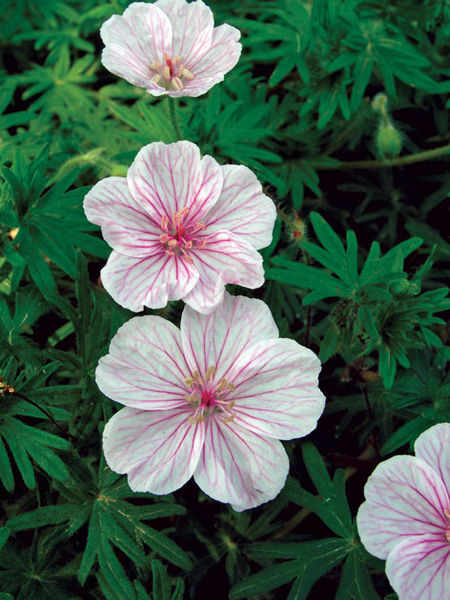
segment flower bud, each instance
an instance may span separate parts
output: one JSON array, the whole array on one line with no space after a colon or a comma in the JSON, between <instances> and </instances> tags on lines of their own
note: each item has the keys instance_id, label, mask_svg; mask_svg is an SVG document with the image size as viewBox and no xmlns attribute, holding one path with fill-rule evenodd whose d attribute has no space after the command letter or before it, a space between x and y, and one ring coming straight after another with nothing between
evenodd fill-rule
<instances>
[{"instance_id":1,"label":"flower bud","mask_svg":"<svg viewBox=\"0 0 450 600\"><path fill-rule=\"evenodd\" d=\"M403 278L405 279L400 279L393 282L390 287L391 292L398 296L414 296L420 293L421 287L418 282L407 280L409 279Z\"/></svg>"},{"instance_id":2,"label":"flower bud","mask_svg":"<svg viewBox=\"0 0 450 600\"><path fill-rule=\"evenodd\" d=\"M376 147L381 157L384 158L391 159L399 155L402 145L401 135L390 122L385 123L381 122L378 128L375 139Z\"/></svg>"}]
</instances>

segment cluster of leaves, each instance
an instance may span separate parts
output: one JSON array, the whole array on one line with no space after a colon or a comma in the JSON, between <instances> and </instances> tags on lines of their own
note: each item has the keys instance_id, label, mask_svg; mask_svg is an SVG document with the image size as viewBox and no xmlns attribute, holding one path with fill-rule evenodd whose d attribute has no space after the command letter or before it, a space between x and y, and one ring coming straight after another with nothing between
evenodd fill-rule
<instances>
[{"instance_id":1,"label":"cluster of leaves","mask_svg":"<svg viewBox=\"0 0 450 600\"><path fill-rule=\"evenodd\" d=\"M288 442L292 474L279 498L255 511L240 514L201 495L193 484L164 498L130 492L125 479L109 471L101 457L101 430L116 408L95 386L94 370L116 330L131 314L110 300L97 279L110 250L82 211L84 193L101 177L124 174L139 148L153 141L173 142L178 138L166 98L157 99L111 75L101 66L99 28L104 20L128 6L128 0L103 3L99 0L21 0L7 5L0 27L0 374L0 482L3 487L0 518L0 600L78 598L177 600L218 595L218 581L225 598L290 598L335 597L339 600L376 600L390 593L381 562L367 555L359 541L353 520L368 472L381 457L407 450L419 434L436 422L450 421L449 385L445 373L448 334L443 318L449 306L442 281L450 255L449 246L442 238L443 202L450 190L446 161L449 126L444 94L449 91L450 13L446 0L370 0L210 1L218 23L228 22L242 29L244 51L238 66L203 98L184 98L177 106L178 125L183 135L220 161L244 164L254 170L280 209L272 244L263 251L267 282L258 295L269 304L282 334L317 350L324 365L321 384L329 403L312 443ZM371 101L380 92L386 97L389 118L400 137L405 156L383 161L375 134L380 118ZM160 314L176 323L181 309L176 303Z\"/></svg>"}]
</instances>

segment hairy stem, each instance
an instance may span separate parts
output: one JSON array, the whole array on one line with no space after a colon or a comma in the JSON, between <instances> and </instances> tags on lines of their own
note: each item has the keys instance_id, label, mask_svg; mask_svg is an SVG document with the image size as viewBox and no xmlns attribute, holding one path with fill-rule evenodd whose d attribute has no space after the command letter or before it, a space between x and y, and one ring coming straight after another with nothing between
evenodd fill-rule
<instances>
[{"instance_id":1,"label":"hairy stem","mask_svg":"<svg viewBox=\"0 0 450 600\"><path fill-rule=\"evenodd\" d=\"M175 98L169 96L168 98L169 104L169 111L170 117L174 131L178 141L183 139L182 136L177 117L176 112L177 107Z\"/></svg>"},{"instance_id":2,"label":"hairy stem","mask_svg":"<svg viewBox=\"0 0 450 600\"><path fill-rule=\"evenodd\" d=\"M399 157L389 160L346 161L340 162L334 164L315 164L311 162L311 166L317 170L339 170L362 169L374 170L375 169L407 165L430 160L446 154L450 153L450 144L428 150L405 156Z\"/></svg>"}]
</instances>

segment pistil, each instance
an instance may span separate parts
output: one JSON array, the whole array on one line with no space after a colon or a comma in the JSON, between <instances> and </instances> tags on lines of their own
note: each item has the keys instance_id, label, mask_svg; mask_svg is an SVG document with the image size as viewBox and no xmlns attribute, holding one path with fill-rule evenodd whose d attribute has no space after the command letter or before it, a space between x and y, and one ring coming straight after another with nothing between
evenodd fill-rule
<instances>
[{"instance_id":1,"label":"pistil","mask_svg":"<svg viewBox=\"0 0 450 600\"><path fill-rule=\"evenodd\" d=\"M187 219L189 211L189 207L185 207L181 210L173 213L171 221L166 214L161 219L161 230L164 232L159 236L159 240L165 247L165 251L167 255L172 256L178 255L183 257L189 262L193 262L191 257L189 256L188 251L195 247L201 249L207 244L207 238L200 238L196 235L205 229L205 224L201 222L191 222Z\"/></svg>"},{"instance_id":2,"label":"pistil","mask_svg":"<svg viewBox=\"0 0 450 600\"><path fill-rule=\"evenodd\" d=\"M164 53L164 63L162 64L157 60L149 65L150 70L156 72L150 79L168 90L174 89L177 91L181 91L184 86L183 80L191 80L194 78L194 74L181 63L181 58L178 54L176 57L169 57L167 53Z\"/></svg>"},{"instance_id":3,"label":"pistil","mask_svg":"<svg viewBox=\"0 0 450 600\"><path fill-rule=\"evenodd\" d=\"M234 406L234 400L229 397L230 392L234 392L234 385L223 378L218 381L215 380L216 370L216 366L209 366L206 371L203 377L195 370L190 377L185 380L186 385L190 388L190 393L185 396L186 399L191 405L194 410L193 414L189 418L189 424L195 424L203 421L212 414L220 415L224 422L229 422L233 420L236 415L232 410Z\"/></svg>"}]
</instances>

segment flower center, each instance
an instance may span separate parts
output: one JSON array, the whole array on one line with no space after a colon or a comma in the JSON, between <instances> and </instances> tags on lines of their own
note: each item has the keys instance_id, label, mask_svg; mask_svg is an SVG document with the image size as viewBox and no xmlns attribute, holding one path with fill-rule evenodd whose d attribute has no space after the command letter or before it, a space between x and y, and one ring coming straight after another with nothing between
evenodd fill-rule
<instances>
[{"instance_id":1,"label":"flower center","mask_svg":"<svg viewBox=\"0 0 450 600\"><path fill-rule=\"evenodd\" d=\"M235 387L224 378L217 381L215 377L216 371L216 367L209 365L203 378L197 371L193 372L191 377L186 379L186 383L190 389L190 393L184 397L190 403L193 409L193 413L189 420L189 424L194 424L204 421L204 419L214 413L219 414L223 417L225 422L231 422L236 416L232 409L234 405L234 400L229 398L230 392L234 392Z\"/></svg>"},{"instance_id":2,"label":"flower center","mask_svg":"<svg viewBox=\"0 0 450 600\"><path fill-rule=\"evenodd\" d=\"M186 218L189 211L189 207L184 207L181 211L173 213L171 221L166 214L161 218L161 228L163 232L159 237L159 241L164 245L166 254L172 256L176 255L183 256L187 261L193 263L192 258L188 255L188 251L193 247L202 248L208 243L206 238L201 239L197 237L197 234L205 229L205 224L201 222L196 222L192 223Z\"/></svg>"},{"instance_id":3,"label":"flower center","mask_svg":"<svg viewBox=\"0 0 450 600\"><path fill-rule=\"evenodd\" d=\"M174 89L178 91L182 90L184 86L183 80L192 80L194 77L193 73L186 68L181 62L180 56L170 57L164 52L164 60L162 64L157 60L153 63L149 65L151 71L156 73L152 76L151 80L168 90Z\"/></svg>"}]
</instances>

